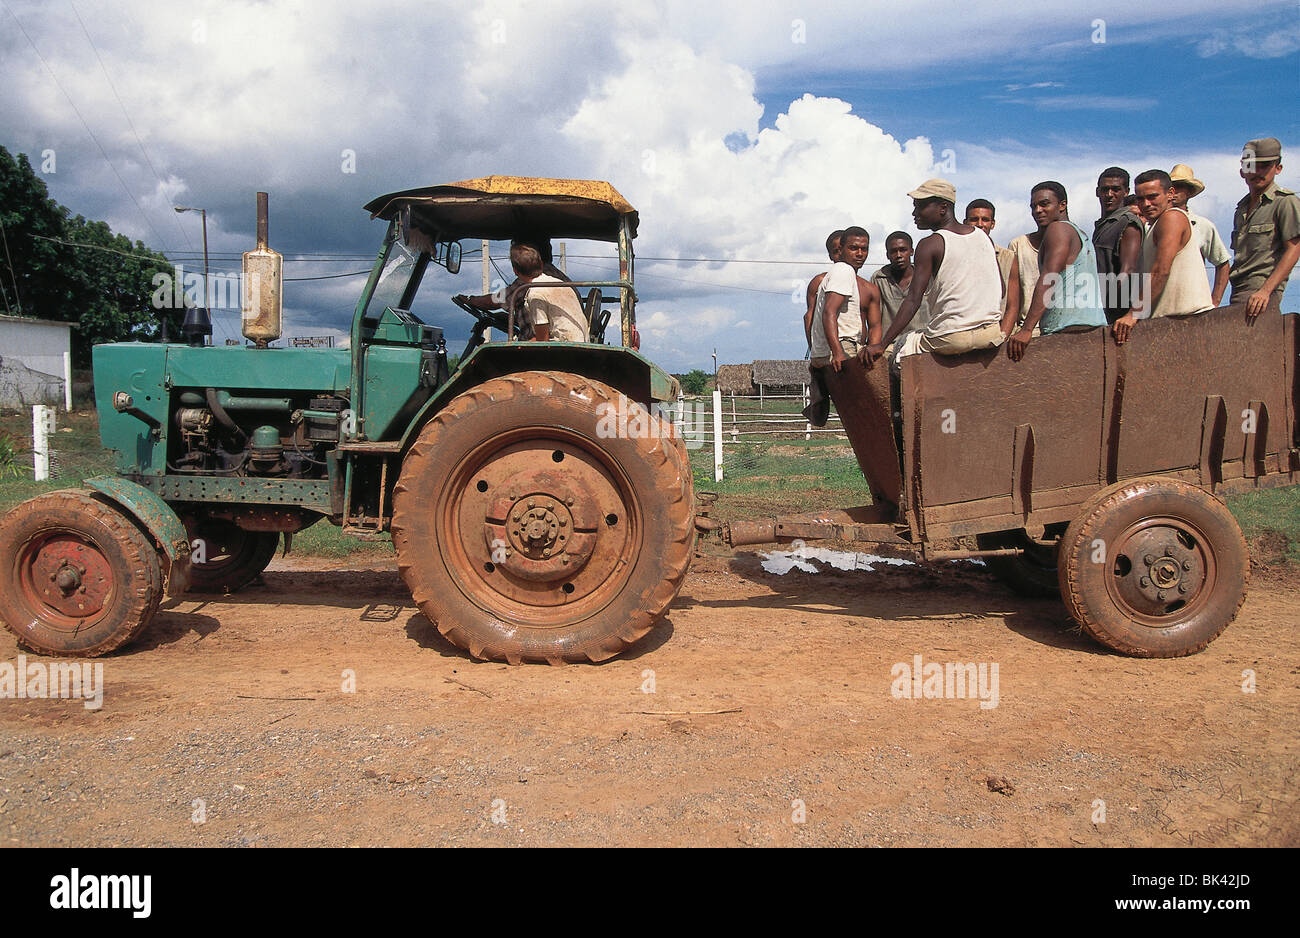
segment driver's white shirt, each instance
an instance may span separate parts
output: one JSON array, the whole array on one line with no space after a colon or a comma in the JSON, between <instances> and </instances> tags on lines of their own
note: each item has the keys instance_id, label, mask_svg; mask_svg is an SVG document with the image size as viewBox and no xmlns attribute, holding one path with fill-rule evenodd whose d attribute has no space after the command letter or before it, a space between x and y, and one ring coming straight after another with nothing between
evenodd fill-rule
<instances>
[{"instance_id":1,"label":"driver's white shirt","mask_svg":"<svg viewBox=\"0 0 1300 938\"><path fill-rule=\"evenodd\" d=\"M553 288L531 288L525 295L525 309L529 322L535 325L548 324L550 339L558 341L585 342L587 338L587 321L579 300L573 289L567 286ZM536 284L548 283L563 284L561 280L546 274L540 274L531 283Z\"/></svg>"}]
</instances>

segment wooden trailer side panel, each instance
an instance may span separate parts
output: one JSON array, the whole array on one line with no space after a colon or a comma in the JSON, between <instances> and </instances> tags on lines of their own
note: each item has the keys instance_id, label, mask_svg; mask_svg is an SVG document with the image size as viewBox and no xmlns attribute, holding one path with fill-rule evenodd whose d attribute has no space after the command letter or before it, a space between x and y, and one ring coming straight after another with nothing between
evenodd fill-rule
<instances>
[{"instance_id":1,"label":"wooden trailer side panel","mask_svg":"<svg viewBox=\"0 0 1300 938\"><path fill-rule=\"evenodd\" d=\"M1290 447L1289 392L1286 381L1288 353L1284 339L1284 317L1270 309L1248 326L1239 310L1229 308L1184 319L1168 318L1140 323L1128 344L1117 349L1125 376L1121 419L1116 447L1119 478L1199 468L1206 459L1209 478L1200 481L1211 486L1228 479L1258 476L1282 470L1281 458Z\"/></svg>"},{"instance_id":2,"label":"wooden trailer side panel","mask_svg":"<svg viewBox=\"0 0 1300 938\"><path fill-rule=\"evenodd\" d=\"M903 360L906 438L909 445L908 482L923 508L918 527L929 539L1026 525L1032 514L1077 501L1079 491L1094 491L1104 477L1103 448L1108 383L1105 338L1100 329L1085 333L1035 339L1022 362L1011 362L1003 348L956 356L916 355Z\"/></svg>"},{"instance_id":3,"label":"wooden trailer side panel","mask_svg":"<svg viewBox=\"0 0 1300 938\"><path fill-rule=\"evenodd\" d=\"M1155 474L1174 476L1215 491L1235 491L1300 481L1296 444L1300 388L1296 316L1281 316L1276 304L1248 325L1241 307L1228 307L1194 317L1140 322L1126 346L1116 346L1107 329L1035 338L1022 362L1011 362L1003 348L957 356L917 355L904 360L904 487L910 496L907 515L915 536L930 540L1069 521L1092 493L1116 480Z\"/></svg>"}]
</instances>

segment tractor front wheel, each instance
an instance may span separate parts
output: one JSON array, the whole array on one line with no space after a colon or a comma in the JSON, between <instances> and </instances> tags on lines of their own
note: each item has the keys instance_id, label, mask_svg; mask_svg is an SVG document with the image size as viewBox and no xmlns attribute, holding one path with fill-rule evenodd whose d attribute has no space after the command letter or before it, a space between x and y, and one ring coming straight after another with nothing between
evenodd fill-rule
<instances>
[{"instance_id":1,"label":"tractor front wheel","mask_svg":"<svg viewBox=\"0 0 1300 938\"><path fill-rule=\"evenodd\" d=\"M111 652L135 637L150 623L162 597L161 563L155 546L145 534L115 506L84 490L64 490L43 495L21 504L0 520L0 617L24 647L44 655L96 657Z\"/></svg>"},{"instance_id":2,"label":"tractor front wheel","mask_svg":"<svg viewBox=\"0 0 1300 938\"><path fill-rule=\"evenodd\" d=\"M676 596L691 560L694 534L690 475L671 425L601 382L566 373L526 372L486 381L455 398L424 427L405 459L395 490L392 529L400 570L419 607L445 637L477 658L523 662L601 661L619 653L647 633Z\"/></svg>"}]
</instances>

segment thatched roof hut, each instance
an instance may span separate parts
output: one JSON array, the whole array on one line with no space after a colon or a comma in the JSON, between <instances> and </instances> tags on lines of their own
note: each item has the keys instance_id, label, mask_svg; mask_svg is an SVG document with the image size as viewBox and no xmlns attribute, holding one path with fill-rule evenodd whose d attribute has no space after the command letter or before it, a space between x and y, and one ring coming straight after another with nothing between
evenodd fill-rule
<instances>
[{"instance_id":1,"label":"thatched roof hut","mask_svg":"<svg viewBox=\"0 0 1300 938\"><path fill-rule=\"evenodd\" d=\"M750 395L756 393L756 389L753 379L753 369L751 364L727 364L718 367L716 387L724 394L743 395Z\"/></svg>"},{"instance_id":2,"label":"thatched roof hut","mask_svg":"<svg viewBox=\"0 0 1300 938\"><path fill-rule=\"evenodd\" d=\"M753 363L753 383L765 388L786 387L797 389L809 383L810 379L807 360L758 360Z\"/></svg>"}]
</instances>

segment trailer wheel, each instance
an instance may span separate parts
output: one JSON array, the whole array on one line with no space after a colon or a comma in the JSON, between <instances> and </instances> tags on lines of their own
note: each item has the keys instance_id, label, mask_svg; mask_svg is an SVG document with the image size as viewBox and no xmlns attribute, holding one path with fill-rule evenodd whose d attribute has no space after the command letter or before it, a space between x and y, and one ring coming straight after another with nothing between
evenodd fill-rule
<instances>
[{"instance_id":1,"label":"trailer wheel","mask_svg":"<svg viewBox=\"0 0 1300 938\"><path fill-rule=\"evenodd\" d=\"M25 648L44 655L94 657L107 654L133 639L149 624L162 598L162 575L158 552L149 538L116 507L83 490L63 490L45 494L19 505L0 521L0 618Z\"/></svg>"},{"instance_id":2,"label":"trailer wheel","mask_svg":"<svg viewBox=\"0 0 1300 938\"><path fill-rule=\"evenodd\" d=\"M647 633L675 597L690 565L694 535L691 481L683 450L669 438L670 426L602 383L567 373L527 372L486 381L455 398L425 426L405 458L394 493L393 536L401 572L420 609L449 640L476 658L523 662L601 661L616 655Z\"/></svg>"},{"instance_id":3,"label":"trailer wheel","mask_svg":"<svg viewBox=\"0 0 1300 938\"><path fill-rule=\"evenodd\" d=\"M274 556L280 537L279 533L247 531L228 521L200 516L186 516L184 520L190 540L194 547L190 588L191 592L229 593L241 589L263 572Z\"/></svg>"},{"instance_id":4,"label":"trailer wheel","mask_svg":"<svg viewBox=\"0 0 1300 938\"><path fill-rule=\"evenodd\" d=\"M1023 555L1012 557L991 557L985 558L988 569L1001 581L1020 595L1037 598L1053 598L1061 596L1056 549L1047 547L1031 540L1021 531L1002 534L982 534L977 536L977 545L983 550L1015 547L1024 549Z\"/></svg>"},{"instance_id":5,"label":"trailer wheel","mask_svg":"<svg viewBox=\"0 0 1300 938\"><path fill-rule=\"evenodd\" d=\"M1201 651L1230 624L1244 599L1249 572L1248 552L1242 532L1228 509L1203 490L1172 478L1145 478L1116 484L1096 494L1067 529L1060 547L1060 579L1062 595L1068 610L1091 637L1115 650L1138 657L1179 657Z\"/></svg>"}]
</instances>

